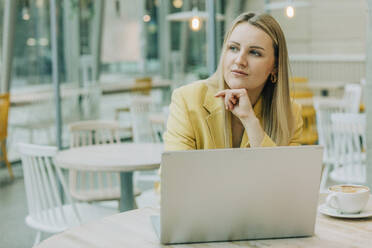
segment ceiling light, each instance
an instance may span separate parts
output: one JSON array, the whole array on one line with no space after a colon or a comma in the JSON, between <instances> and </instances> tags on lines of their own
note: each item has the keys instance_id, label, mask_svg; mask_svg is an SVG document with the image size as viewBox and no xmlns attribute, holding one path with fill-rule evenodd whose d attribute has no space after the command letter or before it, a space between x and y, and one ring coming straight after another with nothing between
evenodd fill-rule
<instances>
[{"instance_id":1,"label":"ceiling light","mask_svg":"<svg viewBox=\"0 0 372 248\"><path fill-rule=\"evenodd\" d=\"M150 22L151 18L151 16L147 14L143 16L143 21L146 22Z\"/></svg>"},{"instance_id":2,"label":"ceiling light","mask_svg":"<svg viewBox=\"0 0 372 248\"><path fill-rule=\"evenodd\" d=\"M292 18L294 17L294 10L293 6L287 6L286 11L286 13L287 17Z\"/></svg>"},{"instance_id":3,"label":"ceiling light","mask_svg":"<svg viewBox=\"0 0 372 248\"><path fill-rule=\"evenodd\" d=\"M35 46L36 44L36 40L33 38L28 38L26 42L27 45L30 46Z\"/></svg>"},{"instance_id":4,"label":"ceiling light","mask_svg":"<svg viewBox=\"0 0 372 248\"><path fill-rule=\"evenodd\" d=\"M181 8L183 5L183 0L173 0L173 2L172 3L175 8Z\"/></svg>"},{"instance_id":5,"label":"ceiling light","mask_svg":"<svg viewBox=\"0 0 372 248\"><path fill-rule=\"evenodd\" d=\"M197 16L194 16L190 21L190 28L194 31L199 31L201 28L202 23L201 19Z\"/></svg>"}]
</instances>

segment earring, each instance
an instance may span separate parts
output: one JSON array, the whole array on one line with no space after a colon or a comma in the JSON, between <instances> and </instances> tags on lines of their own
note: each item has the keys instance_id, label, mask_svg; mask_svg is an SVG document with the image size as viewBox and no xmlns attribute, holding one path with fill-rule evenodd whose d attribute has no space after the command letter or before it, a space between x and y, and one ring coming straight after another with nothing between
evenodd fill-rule
<instances>
[{"instance_id":1,"label":"earring","mask_svg":"<svg viewBox=\"0 0 372 248\"><path fill-rule=\"evenodd\" d=\"M270 78L270 79L272 83L276 83L277 81L277 75L275 73L271 73Z\"/></svg>"}]
</instances>

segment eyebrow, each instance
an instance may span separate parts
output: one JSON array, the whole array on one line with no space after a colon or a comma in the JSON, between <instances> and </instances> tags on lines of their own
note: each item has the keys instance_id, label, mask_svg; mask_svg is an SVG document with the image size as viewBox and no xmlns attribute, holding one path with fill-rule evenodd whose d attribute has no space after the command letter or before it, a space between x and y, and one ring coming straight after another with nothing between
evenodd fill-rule
<instances>
[{"instance_id":1,"label":"eyebrow","mask_svg":"<svg viewBox=\"0 0 372 248\"><path fill-rule=\"evenodd\" d=\"M257 46L250 46L250 48L258 49L265 50L263 47ZM229 43L233 43L240 46L240 43L239 43L235 41L228 41Z\"/></svg>"}]
</instances>

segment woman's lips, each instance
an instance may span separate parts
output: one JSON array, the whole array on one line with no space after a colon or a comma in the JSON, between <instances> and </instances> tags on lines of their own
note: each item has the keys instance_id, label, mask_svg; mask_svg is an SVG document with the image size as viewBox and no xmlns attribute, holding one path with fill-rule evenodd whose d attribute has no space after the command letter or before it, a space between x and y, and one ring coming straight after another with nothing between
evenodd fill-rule
<instances>
[{"instance_id":1,"label":"woman's lips","mask_svg":"<svg viewBox=\"0 0 372 248\"><path fill-rule=\"evenodd\" d=\"M245 77L249 75L243 71L237 70L231 70L231 72L234 76L241 77Z\"/></svg>"}]
</instances>

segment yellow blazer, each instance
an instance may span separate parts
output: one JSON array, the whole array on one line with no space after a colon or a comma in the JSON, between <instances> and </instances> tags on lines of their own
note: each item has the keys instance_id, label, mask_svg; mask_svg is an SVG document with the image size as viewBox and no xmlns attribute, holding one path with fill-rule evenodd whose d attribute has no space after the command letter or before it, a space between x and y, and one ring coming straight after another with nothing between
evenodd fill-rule
<instances>
[{"instance_id":1,"label":"yellow blazer","mask_svg":"<svg viewBox=\"0 0 372 248\"><path fill-rule=\"evenodd\" d=\"M223 111L225 111L221 103L221 99L214 97L217 92L217 89L204 81L199 81L174 90L170 106L170 114L167 123L167 129L164 135L165 146L165 150L180 150L203 149L208 149L225 148L224 127L224 118ZM296 123L295 131L290 140L289 145L300 145L299 140L302 133L303 123L301 112L301 108L297 103L292 103L293 112ZM254 107L254 111L262 126L261 107L262 109L262 99L260 98ZM276 146L275 142L266 134L260 146ZM240 147L250 147L248 136L244 130Z\"/></svg>"}]
</instances>

